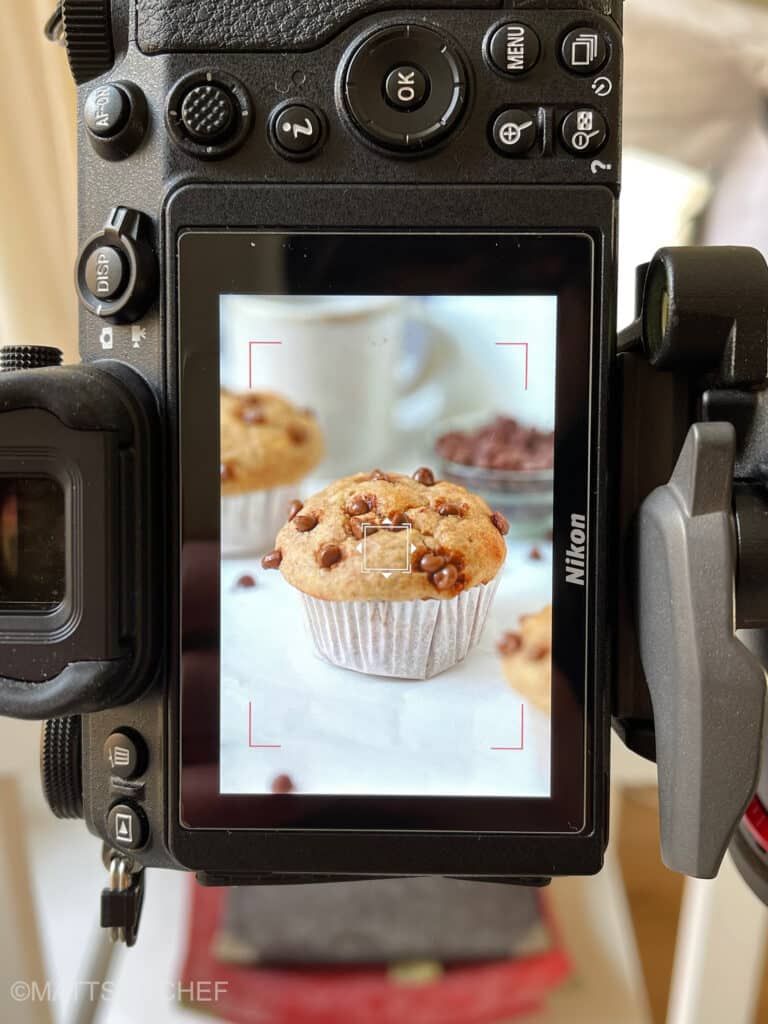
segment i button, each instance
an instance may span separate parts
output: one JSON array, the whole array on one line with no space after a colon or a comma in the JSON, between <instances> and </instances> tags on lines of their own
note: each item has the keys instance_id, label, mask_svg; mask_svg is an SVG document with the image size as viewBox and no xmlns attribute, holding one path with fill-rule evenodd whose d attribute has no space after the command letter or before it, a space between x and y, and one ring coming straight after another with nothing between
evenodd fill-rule
<instances>
[{"instance_id":1,"label":"i button","mask_svg":"<svg viewBox=\"0 0 768 1024\"><path fill-rule=\"evenodd\" d=\"M392 70L386 78L384 89L387 101L394 108L407 111L416 110L426 102L429 94L429 82L425 74L417 67L410 65L403 65Z\"/></svg>"}]
</instances>

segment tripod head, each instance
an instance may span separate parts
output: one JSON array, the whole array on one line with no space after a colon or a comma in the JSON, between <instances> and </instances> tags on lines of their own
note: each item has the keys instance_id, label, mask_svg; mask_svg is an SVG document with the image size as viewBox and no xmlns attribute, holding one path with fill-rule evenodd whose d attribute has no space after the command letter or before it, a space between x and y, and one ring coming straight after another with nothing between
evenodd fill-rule
<instances>
[{"instance_id":1,"label":"tripod head","mask_svg":"<svg viewBox=\"0 0 768 1024\"><path fill-rule=\"evenodd\" d=\"M623 595L613 722L629 747L658 763L663 858L671 869L698 877L714 877L736 829L735 851L755 892L768 895L768 858L760 843L762 820L751 800L757 785L762 750L766 675L759 654L768 620L765 584L768 553L768 404L765 391L768 375L768 267L756 250L713 247L661 250L650 264L638 269L637 320L620 337L624 430L622 514ZM749 804L751 814L739 824Z\"/></svg>"}]
</instances>

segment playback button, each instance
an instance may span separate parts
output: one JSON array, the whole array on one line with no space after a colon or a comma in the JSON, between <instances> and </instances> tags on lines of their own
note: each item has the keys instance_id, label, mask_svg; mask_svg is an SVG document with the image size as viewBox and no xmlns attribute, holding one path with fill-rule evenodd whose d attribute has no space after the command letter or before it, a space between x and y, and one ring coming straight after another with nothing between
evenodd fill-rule
<instances>
[{"instance_id":1,"label":"playback button","mask_svg":"<svg viewBox=\"0 0 768 1024\"><path fill-rule=\"evenodd\" d=\"M510 109L500 113L493 123L491 129L494 145L499 152L506 156L520 156L529 152L535 145L539 137L538 120L538 115L536 111L527 111L519 109Z\"/></svg>"},{"instance_id":2,"label":"playback button","mask_svg":"<svg viewBox=\"0 0 768 1024\"><path fill-rule=\"evenodd\" d=\"M120 849L133 850L139 849L145 845L148 837L148 826L145 818L141 811L129 803L121 803L113 806L110 810L107 821L107 829L109 838L112 844Z\"/></svg>"}]
</instances>

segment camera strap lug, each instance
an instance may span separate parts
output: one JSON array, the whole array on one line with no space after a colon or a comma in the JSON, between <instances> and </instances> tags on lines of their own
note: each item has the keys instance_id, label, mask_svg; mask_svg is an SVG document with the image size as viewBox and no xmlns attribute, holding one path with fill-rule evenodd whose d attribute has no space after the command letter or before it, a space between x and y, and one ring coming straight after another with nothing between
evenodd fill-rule
<instances>
[{"instance_id":1,"label":"camera strap lug","mask_svg":"<svg viewBox=\"0 0 768 1024\"><path fill-rule=\"evenodd\" d=\"M144 899L144 867L130 858L104 845L104 859L109 871L109 887L102 890L101 897L101 927L109 929L112 942L116 943L121 942L131 947L136 943Z\"/></svg>"}]
</instances>

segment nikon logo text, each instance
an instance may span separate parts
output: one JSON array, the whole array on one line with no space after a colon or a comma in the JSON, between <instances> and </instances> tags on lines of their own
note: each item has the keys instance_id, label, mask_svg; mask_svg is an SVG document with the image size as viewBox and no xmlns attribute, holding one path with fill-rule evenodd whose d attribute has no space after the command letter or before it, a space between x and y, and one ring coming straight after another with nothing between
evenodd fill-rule
<instances>
[{"instance_id":1,"label":"nikon logo text","mask_svg":"<svg viewBox=\"0 0 768 1024\"><path fill-rule=\"evenodd\" d=\"M586 579L586 543L587 537L585 516L580 514L571 514L570 546L566 553L566 583L584 587Z\"/></svg>"}]
</instances>

